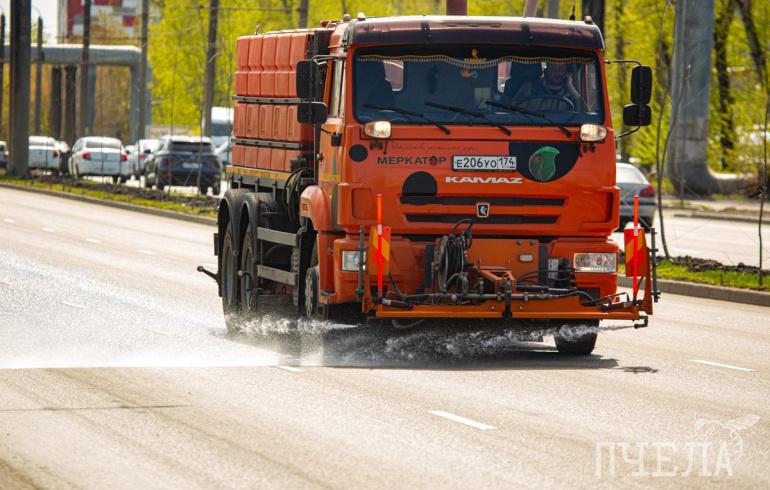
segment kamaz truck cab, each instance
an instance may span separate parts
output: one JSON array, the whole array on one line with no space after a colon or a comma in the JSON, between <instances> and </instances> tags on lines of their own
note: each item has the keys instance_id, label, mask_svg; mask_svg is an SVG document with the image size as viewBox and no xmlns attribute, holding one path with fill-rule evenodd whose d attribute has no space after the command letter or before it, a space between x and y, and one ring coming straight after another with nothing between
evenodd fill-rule
<instances>
[{"instance_id":1,"label":"kamaz truck cab","mask_svg":"<svg viewBox=\"0 0 770 490\"><path fill-rule=\"evenodd\" d=\"M247 36L239 39L233 161L228 173L231 189L221 203L214 249L220 260L216 277L229 328L236 328L240 318L260 315L268 305L283 301L292 314L333 319L342 311L409 324L432 318L498 319L509 325L552 327L560 352L586 355L593 350L599 321L613 319L645 324L657 294L653 285L654 263L642 229L631 230L625 254L627 274L634 274L634 293L618 293L619 246L608 237L618 227L619 193L615 184L616 150L607 90L602 35L591 22L508 17L419 16L372 18L322 22L322 28ZM650 69L638 66L632 71L632 103L624 108L624 122L631 127L649 124Z\"/></svg>"}]
</instances>

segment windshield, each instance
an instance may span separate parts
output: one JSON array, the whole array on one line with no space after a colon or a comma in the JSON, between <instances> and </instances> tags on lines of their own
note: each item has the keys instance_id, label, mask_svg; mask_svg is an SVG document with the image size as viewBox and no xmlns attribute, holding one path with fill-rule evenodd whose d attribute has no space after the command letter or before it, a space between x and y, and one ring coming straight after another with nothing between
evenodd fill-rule
<instances>
[{"instance_id":1,"label":"windshield","mask_svg":"<svg viewBox=\"0 0 770 490\"><path fill-rule=\"evenodd\" d=\"M477 124L542 125L603 123L602 96L598 61L593 54L582 51L558 50L538 51L507 47L461 47L441 46L407 50L402 47L381 47L358 50L354 70L355 117L362 122L384 120L403 124L416 123L425 124L425 120L402 110L421 114L428 120L448 124Z\"/></svg>"}]
</instances>

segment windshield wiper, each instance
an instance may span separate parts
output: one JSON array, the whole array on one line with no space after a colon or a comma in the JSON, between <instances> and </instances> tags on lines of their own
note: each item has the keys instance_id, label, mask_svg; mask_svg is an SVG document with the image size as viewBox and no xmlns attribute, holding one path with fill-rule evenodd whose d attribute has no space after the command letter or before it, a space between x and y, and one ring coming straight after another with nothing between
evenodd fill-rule
<instances>
[{"instance_id":1,"label":"windshield wiper","mask_svg":"<svg viewBox=\"0 0 770 490\"><path fill-rule=\"evenodd\" d=\"M445 126L444 126L439 123L426 118L423 114L411 111L395 106L384 106L375 104L365 103L363 107L375 109L380 110L396 112L405 116L405 117L412 116L418 117L427 122L434 125L440 129L446 134L450 134L452 132Z\"/></svg>"},{"instance_id":2,"label":"windshield wiper","mask_svg":"<svg viewBox=\"0 0 770 490\"><path fill-rule=\"evenodd\" d=\"M539 117L554 125L564 132L567 137L571 137L572 133L564 126L557 123L543 113L532 111L523 107L506 104L488 100L484 102L488 105L508 110L513 112Z\"/></svg>"},{"instance_id":3,"label":"windshield wiper","mask_svg":"<svg viewBox=\"0 0 770 490\"><path fill-rule=\"evenodd\" d=\"M500 129L509 136L512 134L510 130L504 126L491 120L481 112L471 111L461 107L441 104L429 101L428 101L423 104L433 107L448 111L454 112L468 116L471 116L483 119L492 125Z\"/></svg>"}]
</instances>

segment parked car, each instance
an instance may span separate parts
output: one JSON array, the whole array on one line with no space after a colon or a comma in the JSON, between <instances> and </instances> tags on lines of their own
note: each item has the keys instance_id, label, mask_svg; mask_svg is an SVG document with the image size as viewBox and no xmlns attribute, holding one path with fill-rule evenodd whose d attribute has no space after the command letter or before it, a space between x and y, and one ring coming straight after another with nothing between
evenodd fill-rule
<instances>
[{"instance_id":1,"label":"parked car","mask_svg":"<svg viewBox=\"0 0 770 490\"><path fill-rule=\"evenodd\" d=\"M167 185L184 186L197 186L202 194L206 194L208 187L212 187L213 195L218 195L220 191L221 169L221 164L214 152L214 147L208 137L166 136L160 140L156 151L146 159L145 176L145 186L149 187L153 185L162 191Z\"/></svg>"},{"instance_id":2,"label":"parked car","mask_svg":"<svg viewBox=\"0 0 770 490\"><path fill-rule=\"evenodd\" d=\"M50 170L55 173L59 173L60 153L58 146L58 141L53 138L45 136L29 136L29 161L28 168L31 170L35 169L42 170Z\"/></svg>"},{"instance_id":3,"label":"parked car","mask_svg":"<svg viewBox=\"0 0 770 490\"><path fill-rule=\"evenodd\" d=\"M5 141L0 141L0 168L7 168L8 159L9 153L7 147L7 145Z\"/></svg>"},{"instance_id":4,"label":"parked car","mask_svg":"<svg viewBox=\"0 0 770 490\"><path fill-rule=\"evenodd\" d=\"M67 142L63 141L57 141L57 148L60 152L59 173L63 175L69 175L69 162L71 155L71 150Z\"/></svg>"},{"instance_id":5,"label":"parked car","mask_svg":"<svg viewBox=\"0 0 770 490\"><path fill-rule=\"evenodd\" d=\"M114 183L124 182L129 174L127 162L128 157L119 139L108 137L89 136L78 139L72 149L72 155L70 159L70 173L77 178L85 176L105 176L112 177Z\"/></svg>"},{"instance_id":6,"label":"parked car","mask_svg":"<svg viewBox=\"0 0 770 490\"><path fill-rule=\"evenodd\" d=\"M626 224L633 221L634 207L634 196L639 195L639 221L641 226L649 230L653 222L657 207L655 196L655 190L642 172L635 166L628 163L618 162L616 168L616 183L620 190L620 229L625 228Z\"/></svg>"},{"instance_id":7,"label":"parked car","mask_svg":"<svg viewBox=\"0 0 770 490\"><path fill-rule=\"evenodd\" d=\"M231 138L227 138L227 140L218 147L216 148L215 153L219 159L222 165L231 165L232 146L232 142Z\"/></svg>"},{"instance_id":8,"label":"parked car","mask_svg":"<svg viewBox=\"0 0 770 490\"><path fill-rule=\"evenodd\" d=\"M133 145L133 149L128 154L129 167L131 168L131 172L137 179L144 175L145 165L146 160L158 146L158 139L140 139Z\"/></svg>"}]
</instances>

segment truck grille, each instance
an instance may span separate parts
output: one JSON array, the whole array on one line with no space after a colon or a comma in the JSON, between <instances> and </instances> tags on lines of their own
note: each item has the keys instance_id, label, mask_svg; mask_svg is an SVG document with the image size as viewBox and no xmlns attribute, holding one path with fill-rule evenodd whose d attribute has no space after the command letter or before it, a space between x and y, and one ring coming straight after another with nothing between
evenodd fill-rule
<instances>
[{"instance_id":1,"label":"truck grille","mask_svg":"<svg viewBox=\"0 0 770 490\"><path fill-rule=\"evenodd\" d=\"M422 223L445 223L452 224L464 219L471 219L475 221L479 224L553 224L557 222L559 216L547 215L493 215L487 218L478 218L474 215L452 214L405 214L407 222Z\"/></svg>"}]
</instances>

